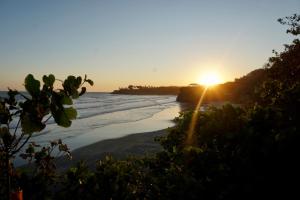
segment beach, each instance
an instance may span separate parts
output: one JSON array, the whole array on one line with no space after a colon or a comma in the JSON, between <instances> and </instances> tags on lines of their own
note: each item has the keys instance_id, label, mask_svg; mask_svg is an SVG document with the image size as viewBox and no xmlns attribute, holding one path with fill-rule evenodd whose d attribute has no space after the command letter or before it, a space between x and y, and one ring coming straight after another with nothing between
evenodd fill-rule
<instances>
[{"instance_id":1,"label":"beach","mask_svg":"<svg viewBox=\"0 0 300 200\"><path fill-rule=\"evenodd\" d=\"M154 138L162 136L167 135L168 129L164 129L156 131L148 132L132 134L122 137L113 139L109 139L97 142L77 149L72 152L72 160L69 160L64 156L57 159L56 164L59 171L63 171L67 169L71 166L75 166L80 160L85 161L87 165L91 168L95 167L97 161L104 158L105 156L110 155L117 159L124 159L129 156L140 156L151 155L163 149L161 146Z\"/></svg>"},{"instance_id":2,"label":"beach","mask_svg":"<svg viewBox=\"0 0 300 200\"><path fill-rule=\"evenodd\" d=\"M72 126L68 128L59 127L52 122L40 133L34 134L30 141L33 141L42 146L47 146L50 141L61 139L63 143L67 144L71 152L74 152L74 161L68 163L74 163L84 156L75 156L81 151L88 152L95 158L105 152L112 153L117 157L125 155L137 155L139 151L142 152L147 151L151 152L155 149L159 148L159 145L153 142L156 133L161 133L160 131L174 126L173 119L177 116L182 109L182 105L176 101L176 96L138 95L113 95L105 93L88 93L85 97L75 102L75 107L78 111L78 118L72 122ZM14 162L15 166L20 166L28 163L17 156ZM86 150L97 145L97 144L101 144L97 152ZM110 141L109 150L104 145ZM133 144L134 150L130 149ZM127 151L123 152L126 146ZM131 144L129 140L133 140Z\"/></svg>"}]
</instances>

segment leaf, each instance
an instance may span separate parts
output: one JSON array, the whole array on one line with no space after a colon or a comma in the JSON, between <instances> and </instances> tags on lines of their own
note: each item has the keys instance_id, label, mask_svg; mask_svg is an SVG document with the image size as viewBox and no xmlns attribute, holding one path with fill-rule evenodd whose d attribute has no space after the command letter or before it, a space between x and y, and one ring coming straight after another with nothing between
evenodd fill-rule
<instances>
[{"instance_id":1,"label":"leaf","mask_svg":"<svg viewBox=\"0 0 300 200\"><path fill-rule=\"evenodd\" d=\"M26 153L28 154L32 154L36 151L35 150L33 145L29 145L27 149L26 148Z\"/></svg>"},{"instance_id":2,"label":"leaf","mask_svg":"<svg viewBox=\"0 0 300 200\"><path fill-rule=\"evenodd\" d=\"M94 82L92 80L88 79L85 81L88 82L92 87L94 84Z\"/></svg>"},{"instance_id":3,"label":"leaf","mask_svg":"<svg viewBox=\"0 0 300 200\"><path fill-rule=\"evenodd\" d=\"M85 94L86 90L86 87L82 87L81 89L81 93L80 91L79 96L83 96L81 95Z\"/></svg>"},{"instance_id":4,"label":"leaf","mask_svg":"<svg viewBox=\"0 0 300 200\"><path fill-rule=\"evenodd\" d=\"M9 91L7 93L9 97L8 102L8 104L13 105L17 104L16 103L16 101L15 97L19 92L18 91L9 89Z\"/></svg>"},{"instance_id":5,"label":"leaf","mask_svg":"<svg viewBox=\"0 0 300 200\"><path fill-rule=\"evenodd\" d=\"M73 99L75 99L79 98L79 94L77 90L75 89L73 89L71 95Z\"/></svg>"},{"instance_id":6,"label":"leaf","mask_svg":"<svg viewBox=\"0 0 300 200\"><path fill-rule=\"evenodd\" d=\"M43 81L46 86L53 87L53 85L55 81L55 76L52 74L51 74L48 76L44 75L43 77Z\"/></svg>"},{"instance_id":7,"label":"leaf","mask_svg":"<svg viewBox=\"0 0 300 200\"><path fill-rule=\"evenodd\" d=\"M25 79L25 87L27 91L31 94L31 96L35 97L39 95L40 91L40 81L39 81L35 79L34 78L32 74L29 74Z\"/></svg>"},{"instance_id":8,"label":"leaf","mask_svg":"<svg viewBox=\"0 0 300 200\"><path fill-rule=\"evenodd\" d=\"M50 74L49 77L50 84L52 87L55 81L55 76L52 74Z\"/></svg>"},{"instance_id":9,"label":"leaf","mask_svg":"<svg viewBox=\"0 0 300 200\"><path fill-rule=\"evenodd\" d=\"M192 153L193 152L197 153L197 154L205 152L203 151L204 150L198 147L192 146L188 146L184 148L184 151L188 153Z\"/></svg>"},{"instance_id":10,"label":"leaf","mask_svg":"<svg viewBox=\"0 0 300 200\"><path fill-rule=\"evenodd\" d=\"M64 111L64 109L58 109L60 110L56 110L53 112L52 110L52 114L56 123L57 123L57 125L64 127L70 127L72 122L69 119L67 115Z\"/></svg>"},{"instance_id":11,"label":"leaf","mask_svg":"<svg viewBox=\"0 0 300 200\"><path fill-rule=\"evenodd\" d=\"M67 80L66 80L68 84L72 87L76 87L74 86L77 84L77 80L75 76L68 76Z\"/></svg>"},{"instance_id":12,"label":"leaf","mask_svg":"<svg viewBox=\"0 0 300 200\"><path fill-rule=\"evenodd\" d=\"M43 78L42 78L45 85L49 85L49 81L47 76L45 75L44 74Z\"/></svg>"},{"instance_id":13,"label":"leaf","mask_svg":"<svg viewBox=\"0 0 300 200\"><path fill-rule=\"evenodd\" d=\"M70 120L75 119L76 119L77 115L77 111L72 107L68 107L70 108L65 108L64 110L67 116Z\"/></svg>"},{"instance_id":14,"label":"leaf","mask_svg":"<svg viewBox=\"0 0 300 200\"><path fill-rule=\"evenodd\" d=\"M69 97L65 95L63 95L61 101L60 100L61 104L66 105L72 105L73 103L72 99Z\"/></svg>"},{"instance_id":15,"label":"leaf","mask_svg":"<svg viewBox=\"0 0 300 200\"><path fill-rule=\"evenodd\" d=\"M73 97L71 98L77 99L79 96L79 94L77 90L79 88L80 84L77 84L81 81L81 77L77 79L76 78L75 76L68 76L68 78L64 81L63 85L64 89L67 94L68 95Z\"/></svg>"},{"instance_id":16,"label":"leaf","mask_svg":"<svg viewBox=\"0 0 300 200\"><path fill-rule=\"evenodd\" d=\"M57 141L50 141L51 148L52 147L53 147L59 144L58 143Z\"/></svg>"},{"instance_id":17,"label":"leaf","mask_svg":"<svg viewBox=\"0 0 300 200\"><path fill-rule=\"evenodd\" d=\"M45 128L45 124L44 124L40 121L39 120L35 120L33 117L28 114L25 114L21 115L21 124L22 130L24 134L31 134L35 132L39 132Z\"/></svg>"},{"instance_id":18,"label":"leaf","mask_svg":"<svg viewBox=\"0 0 300 200\"><path fill-rule=\"evenodd\" d=\"M77 78L77 84L79 87L82 82L82 79L79 75Z\"/></svg>"},{"instance_id":19,"label":"leaf","mask_svg":"<svg viewBox=\"0 0 300 200\"><path fill-rule=\"evenodd\" d=\"M59 147L59 151L62 151L67 152L69 149L67 145L65 144L60 144Z\"/></svg>"}]
</instances>

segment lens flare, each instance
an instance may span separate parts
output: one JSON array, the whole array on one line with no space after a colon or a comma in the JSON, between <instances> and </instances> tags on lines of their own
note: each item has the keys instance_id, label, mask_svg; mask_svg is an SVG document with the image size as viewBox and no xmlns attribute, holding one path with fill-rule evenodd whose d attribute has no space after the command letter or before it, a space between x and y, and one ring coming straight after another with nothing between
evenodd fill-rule
<instances>
[{"instance_id":1,"label":"lens flare","mask_svg":"<svg viewBox=\"0 0 300 200\"><path fill-rule=\"evenodd\" d=\"M193 136L194 136L194 133L198 116L200 112L200 108L205 95L207 91L208 87L205 87L197 104L193 113L189 127L188 131L187 132L186 145L191 146L191 145L195 145L196 141Z\"/></svg>"},{"instance_id":2,"label":"lens flare","mask_svg":"<svg viewBox=\"0 0 300 200\"><path fill-rule=\"evenodd\" d=\"M202 85L206 86L207 87L215 85L221 82L218 73L214 72L207 72L209 73L205 73L200 77L198 82Z\"/></svg>"}]
</instances>

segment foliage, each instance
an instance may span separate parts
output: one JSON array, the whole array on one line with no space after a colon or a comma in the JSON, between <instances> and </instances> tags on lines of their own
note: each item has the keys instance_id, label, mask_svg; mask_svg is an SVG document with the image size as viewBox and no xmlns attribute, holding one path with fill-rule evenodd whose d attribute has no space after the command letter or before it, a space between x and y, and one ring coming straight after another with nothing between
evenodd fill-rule
<instances>
[{"instance_id":1,"label":"foliage","mask_svg":"<svg viewBox=\"0 0 300 200\"><path fill-rule=\"evenodd\" d=\"M159 87L149 86L138 86L130 85L126 88L119 88L119 90L115 90L111 93L114 94L124 94L143 95L177 95L179 92L180 87L172 86L168 86L162 87L164 86Z\"/></svg>"},{"instance_id":2,"label":"foliage","mask_svg":"<svg viewBox=\"0 0 300 200\"><path fill-rule=\"evenodd\" d=\"M300 15L298 14L292 14L294 15L283 18L278 19L278 22L284 25L288 25L289 27L286 32L296 36L300 34Z\"/></svg>"},{"instance_id":3,"label":"foliage","mask_svg":"<svg viewBox=\"0 0 300 200\"><path fill-rule=\"evenodd\" d=\"M103 160L99 161L96 166L96 172L90 172L86 166L82 163L80 163L74 168L69 169L66 174L65 179L65 183L61 189L56 195L55 199L65 198L80 199L93 199L96 197L100 199L136 199L137 196L141 196L143 194L139 194L143 191L144 183L144 168L142 160L134 159L129 159L122 161L114 160L112 157L108 156Z\"/></svg>"},{"instance_id":4,"label":"foliage","mask_svg":"<svg viewBox=\"0 0 300 200\"><path fill-rule=\"evenodd\" d=\"M286 88L299 87L294 85L298 80L300 76L300 41L297 37L300 33L300 15L296 14L288 17L277 19L281 24L290 26L289 27L286 32L296 37L291 44L284 44L285 49L283 52L279 53L273 50L275 56L269 58L269 62L261 69L256 69L245 76L235 80L236 81L224 83L208 89L205 96L204 103L208 103L216 101L228 101L241 104L253 104L261 99L261 91L269 92L264 95L268 95L264 100L271 100L274 98L269 95L281 95L280 89L281 87L284 91ZM190 87L181 87L177 100L183 102L197 103L199 100L204 89L202 86L196 86Z\"/></svg>"},{"instance_id":5,"label":"foliage","mask_svg":"<svg viewBox=\"0 0 300 200\"><path fill-rule=\"evenodd\" d=\"M211 107L197 115L194 115L195 111L183 112L176 120L176 125L166 136L159 139L164 149L153 157L135 158L129 158L125 160L115 160L109 156L98 162L95 170L90 170L83 162L71 168L52 184L48 185L48 192L38 198L33 194L28 196L29 199L42 199L47 197L51 199L156 199L216 199L220 200L229 199L271 199L275 198L288 199L297 198L298 194L297 182L300 178L299 149L300 134L299 130L300 112L300 105L299 42L295 40L281 53L277 53L270 60L265 69L252 74L252 78L247 77L243 87L247 89L251 103L244 107L239 107L228 104L220 108ZM191 119L196 116L192 145L186 143L188 130L190 126ZM24 180L32 184L45 183L44 177L31 176ZM254 88L246 84L256 81L256 77L261 77ZM292 27L288 33L295 34L298 27ZM292 21L299 18L293 16ZM24 192L31 191L28 187ZM31 90L36 90L30 86ZM25 178L20 177L20 181Z\"/></svg>"},{"instance_id":6,"label":"foliage","mask_svg":"<svg viewBox=\"0 0 300 200\"><path fill-rule=\"evenodd\" d=\"M256 97L255 91L257 87L259 87L264 82L268 75L267 69L257 69L240 78L236 79L232 82L228 82L211 87L207 88L203 102L203 103L208 104L214 102L223 102L225 101L233 103L244 104L252 104ZM205 88L204 86L198 85L189 85L191 86L181 88L176 101L182 102L186 102L190 103L197 104Z\"/></svg>"},{"instance_id":7,"label":"foliage","mask_svg":"<svg viewBox=\"0 0 300 200\"><path fill-rule=\"evenodd\" d=\"M12 160L17 153L27 144L32 135L36 132L42 131L46 126L47 121L52 117L58 125L65 127L69 127L77 115L76 110L72 107L73 101L71 100L77 98L85 93L86 89L83 85L86 82L93 86L93 82L85 77L83 81L81 77L68 76L66 80L62 82L62 89L54 89L54 85L56 80L54 75L50 74L49 76L44 75L42 89L40 81L35 79L33 75L29 74L25 79L24 84L27 94L22 93L11 89L7 92L7 97L0 100L0 154L3 167L1 169L1 177L7 181L6 184L10 191L10 184L12 172ZM58 145L60 151L64 151L69 153L67 147L60 142L56 144L51 144L52 148L44 147L36 153L34 148L39 146L30 142L25 154L20 154L24 158L34 158L39 167L45 166L44 171L50 170L49 164L52 159L50 155L54 147ZM18 121L15 127L11 125L14 120ZM19 131L19 125L22 129ZM9 191L6 194L9 195Z\"/></svg>"},{"instance_id":8,"label":"foliage","mask_svg":"<svg viewBox=\"0 0 300 200\"><path fill-rule=\"evenodd\" d=\"M188 128L189 128L193 112L182 113L176 120L177 124L166 137L159 139L165 150L157 154L155 158L136 159L132 161L124 161L104 160L103 168L97 168L96 172L89 177L93 183L89 183L83 193L94 194L102 199L120 198L125 199L227 199L282 198L286 199L298 194L295 183L299 178L299 165L298 158L300 136L299 129L299 99L300 95L299 84L299 43L294 40L293 44L286 46L285 51L274 56L266 67L236 81L236 89L238 84L240 95L246 95L251 104L246 107L235 107L231 105L225 105L221 108L212 107L197 115L193 146L188 146L186 142ZM97 186L92 191L90 185ZM132 186L139 188L138 190L132 190ZM243 94L243 89L247 88Z\"/></svg>"}]
</instances>

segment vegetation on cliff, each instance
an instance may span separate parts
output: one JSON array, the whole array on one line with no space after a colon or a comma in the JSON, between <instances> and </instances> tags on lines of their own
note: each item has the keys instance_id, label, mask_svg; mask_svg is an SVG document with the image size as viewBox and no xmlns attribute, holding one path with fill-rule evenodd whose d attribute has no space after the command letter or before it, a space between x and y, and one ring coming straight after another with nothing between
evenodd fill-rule
<instances>
[{"instance_id":1,"label":"vegetation on cliff","mask_svg":"<svg viewBox=\"0 0 300 200\"><path fill-rule=\"evenodd\" d=\"M242 77L237 79L234 81L216 85L211 87L207 88L206 93L204 99L204 103L219 102L228 102L241 104L250 103L256 98L256 89L265 81L268 76L269 71L266 67L261 69L257 69ZM186 102L194 104L198 102L206 86L197 85L193 86L181 87L176 101L182 102Z\"/></svg>"},{"instance_id":2,"label":"vegetation on cliff","mask_svg":"<svg viewBox=\"0 0 300 200\"><path fill-rule=\"evenodd\" d=\"M136 86L130 85L126 88L120 88L117 90L115 90L111 93L114 94L120 94L137 95L178 95L180 87L174 86L162 86L158 87L150 86Z\"/></svg>"},{"instance_id":3,"label":"vegetation on cliff","mask_svg":"<svg viewBox=\"0 0 300 200\"><path fill-rule=\"evenodd\" d=\"M278 20L281 24L290 26L289 27L286 32L295 36L297 36L290 45L286 44L284 45L285 49L281 54L273 50L274 56L270 58L268 63L263 68L254 70L245 76L235 80L235 81L217 85L208 89L204 99L204 103L215 101L228 101L233 103L246 104L253 104L261 100L262 91L268 91L268 100L264 101L270 101L276 99L278 95L282 94L281 92L285 91L299 81L300 77L300 48L298 35L300 34L300 25L299 27L300 16L296 14L279 20ZM177 100L181 102L197 103L199 100L205 88L201 86L195 86L191 87L181 87Z\"/></svg>"}]
</instances>

